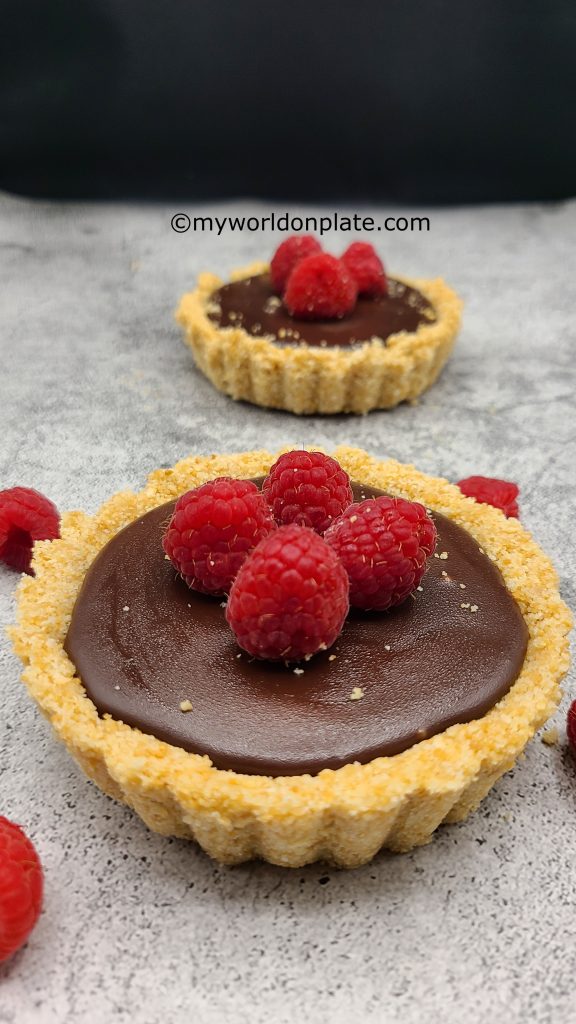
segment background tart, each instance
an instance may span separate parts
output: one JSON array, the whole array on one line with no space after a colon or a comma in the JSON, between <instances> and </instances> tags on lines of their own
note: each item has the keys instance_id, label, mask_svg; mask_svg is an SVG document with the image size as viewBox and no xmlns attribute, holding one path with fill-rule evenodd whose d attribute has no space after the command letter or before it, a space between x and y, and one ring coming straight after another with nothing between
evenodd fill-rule
<instances>
[{"instance_id":1,"label":"background tart","mask_svg":"<svg viewBox=\"0 0 576 1024\"><path fill-rule=\"evenodd\" d=\"M273 326L278 314L266 302L267 263L254 263L233 273L230 284L255 279L262 294L263 317L234 316L243 310L222 309L221 288L225 302L229 298L224 282L213 274L201 274L195 291L182 296L176 315L199 368L221 392L254 404L291 411L298 414L351 412L364 413L376 408L390 408L403 401L416 398L436 380L454 345L461 318L461 300L441 279L415 280L396 276L390 280L390 294L385 301L391 315L383 319L369 314L370 307L378 309L381 300L360 300L350 319L312 323L284 316L276 333ZM409 316L400 316L402 305Z\"/></svg>"},{"instance_id":2,"label":"background tart","mask_svg":"<svg viewBox=\"0 0 576 1024\"><path fill-rule=\"evenodd\" d=\"M117 493L92 518L76 511L64 517L61 540L39 544L35 558L36 578L25 578L19 586L18 624L12 631L15 648L25 664L24 680L35 700L87 774L105 791L131 805L155 831L195 839L213 857L232 864L257 856L281 865L296 866L322 858L350 867L367 861L383 846L402 851L427 841L440 822L459 820L468 814L515 759L558 702L560 680L568 666L567 636L571 616L558 595L556 574L548 559L517 521L463 496L456 487L392 461L378 462L358 449L341 448L334 454L351 477L371 486L417 500L464 528L497 565L528 629L528 644L522 668L513 686L493 708L477 720L455 725L396 754L307 775L268 777L214 768L208 757L191 753L110 717L99 717L63 647L77 596L93 559L123 527L194 485L219 475L255 477L265 474L276 457L260 451L234 456L189 457L170 470L154 471L141 494Z\"/></svg>"}]
</instances>

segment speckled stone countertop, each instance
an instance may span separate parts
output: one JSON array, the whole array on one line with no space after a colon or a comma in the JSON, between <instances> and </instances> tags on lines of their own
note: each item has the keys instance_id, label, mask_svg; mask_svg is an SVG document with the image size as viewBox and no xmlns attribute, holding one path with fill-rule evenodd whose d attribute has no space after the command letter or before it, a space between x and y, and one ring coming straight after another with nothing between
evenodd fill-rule
<instances>
[{"instance_id":1,"label":"speckled stone countertop","mask_svg":"<svg viewBox=\"0 0 576 1024\"><path fill-rule=\"evenodd\" d=\"M181 1024L260 1024L377 1022L461 1024L498 1018L508 1024L574 1022L576 963L576 768L565 747L565 702L556 717L560 743L547 747L538 738L467 823L442 828L431 845L406 856L380 855L370 866L348 873L317 866L290 872L256 863L229 870L215 865L191 844L161 838L86 781L28 699L19 681L19 667L4 638L0 655L0 812L23 824L37 845L46 870L45 911L26 948L0 970L1 1024ZM430 233L381 234L376 240L389 268L414 276L444 276L466 300L465 323L459 344L440 381L418 404L363 417L304 418L232 403L196 372L171 315L178 298L202 268L225 272L272 251L273 237L254 234L174 234L169 224L176 207L57 205L0 197L0 247L2 378L0 410L0 487L24 483L47 493L60 507L93 510L113 491L142 485L148 471L189 453L278 447L284 443L355 444L452 479L479 472L520 482L522 519L561 570L563 595L573 607L576 578L573 491L576 458L574 272L576 262L576 204L430 211ZM1 625L13 620L14 574L0 568ZM256 212L257 204L233 204L204 212ZM325 240L338 251L350 238L331 236ZM565 689L574 696L573 676Z\"/></svg>"}]
</instances>

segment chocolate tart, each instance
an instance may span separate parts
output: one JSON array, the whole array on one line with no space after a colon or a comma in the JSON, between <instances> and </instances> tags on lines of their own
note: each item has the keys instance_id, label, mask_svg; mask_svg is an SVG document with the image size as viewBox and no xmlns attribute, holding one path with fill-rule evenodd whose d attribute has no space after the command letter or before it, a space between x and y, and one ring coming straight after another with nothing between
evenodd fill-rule
<instances>
[{"instance_id":1,"label":"chocolate tart","mask_svg":"<svg viewBox=\"0 0 576 1024\"><path fill-rule=\"evenodd\" d=\"M142 493L117 493L92 518L76 511L63 517L61 540L37 544L34 559L35 577L22 579L18 595L18 624L10 630L28 689L82 768L105 792L129 805L157 832L194 839L213 857L231 865L257 856L282 866L299 866L321 858L349 868L369 861L382 846L401 852L428 841L439 824L463 819L480 801L558 705L560 681L567 668L570 613L559 597L554 567L518 522L463 496L455 486L392 461L379 462L357 449L339 448L334 455L367 496L381 490L425 502L435 517L441 542L418 593L393 613L350 619L332 651L317 656L300 671L248 661L225 630L220 602L189 592L160 553L161 529L178 494L220 474L259 479L277 457L264 452L184 459L172 469L154 471ZM192 710L180 710L189 699Z\"/></svg>"},{"instance_id":2,"label":"chocolate tart","mask_svg":"<svg viewBox=\"0 0 576 1024\"><path fill-rule=\"evenodd\" d=\"M461 318L461 300L441 279L423 280L389 277L389 295L374 299L360 298L353 313L341 320L309 322L291 317L273 292L266 263L256 263L235 272L227 284L211 273L200 274L196 290L182 297L176 315L199 368L219 390L235 398L300 414L366 413L374 409L390 408L405 400L414 400L436 380L454 345Z\"/></svg>"}]
</instances>

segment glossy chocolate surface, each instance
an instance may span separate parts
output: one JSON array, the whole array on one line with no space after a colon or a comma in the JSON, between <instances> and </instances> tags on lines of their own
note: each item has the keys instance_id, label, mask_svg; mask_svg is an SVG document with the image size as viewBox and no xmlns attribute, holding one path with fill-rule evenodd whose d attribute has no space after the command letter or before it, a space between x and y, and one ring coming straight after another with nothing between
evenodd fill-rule
<instances>
[{"instance_id":1,"label":"glossy chocolate surface","mask_svg":"<svg viewBox=\"0 0 576 1024\"><path fill-rule=\"evenodd\" d=\"M259 337L266 336L281 344L294 344L305 343L312 346L349 346L369 340L375 336L385 341L391 334L402 331L413 332L422 324L434 322L434 310L420 292L394 279L389 279L389 294L376 298L358 298L355 309L347 317L336 320L309 321L291 316L273 290L268 273L227 284L213 294L210 318L221 327L241 326L249 333Z\"/></svg>"},{"instance_id":2,"label":"glossy chocolate surface","mask_svg":"<svg viewBox=\"0 0 576 1024\"><path fill-rule=\"evenodd\" d=\"M387 614L352 614L333 648L302 664L303 674L294 674L294 666L259 662L241 653L225 620L221 600L190 592L164 556L160 539L174 507L171 502L136 520L110 541L90 567L74 609L65 647L98 710L189 751L209 755L216 767L264 775L312 774L354 761L365 763L380 755L393 755L455 723L479 718L507 692L522 667L527 641L527 627L499 572L466 531L439 515L434 515L439 535L437 557L432 557L420 591ZM382 492L355 486L355 495L369 497ZM355 686L364 690L361 700L349 699ZM190 700L192 711L180 711L180 702Z\"/></svg>"}]
</instances>

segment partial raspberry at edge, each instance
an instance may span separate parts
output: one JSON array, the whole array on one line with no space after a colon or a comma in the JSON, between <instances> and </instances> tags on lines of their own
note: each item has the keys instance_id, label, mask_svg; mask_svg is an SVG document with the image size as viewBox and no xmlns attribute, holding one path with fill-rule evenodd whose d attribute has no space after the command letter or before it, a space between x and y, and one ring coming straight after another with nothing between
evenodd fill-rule
<instances>
[{"instance_id":1,"label":"partial raspberry at edge","mask_svg":"<svg viewBox=\"0 0 576 1024\"><path fill-rule=\"evenodd\" d=\"M576 757L576 699L571 705L568 711L567 720L567 735L570 746L575 757Z\"/></svg>"},{"instance_id":2,"label":"partial raspberry at edge","mask_svg":"<svg viewBox=\"0 0 576 1024\"><path fill-rule=\"evenodd\" d=\"M52 540L59 537L60 517L55 505L41 493L31 488L17 486L0 492L0 560L17 571L34 575L31 565L34 542L41 540Z\"/></svg>"},{"instance_id":3,"label":"partial raspberry at edge","mask_svg":"<svg viewBox=\"0 0 576 1024\"><path fill-rule=\"evenodd\" d=\"M312 235L294 235L282 242L275 252L270 265L270 274L273 287L278 294L283 294L289 277L298 262L305 258L323 252L320 244Z\"/></svg>"},{"instance_id":4,"label":"partial raspberry at edge","mask_svg":"<svg viewBox=\"0 0 576 1024\"><path fill-rule=\"evenodd\" d=\"M241 648L252 656L260 659L293 661L309 657L333 644L342 629L349 607L347 574L335 553L313 530L294 524L282 527L261 542L247 559L238 574L232 587L226 610L226 618Z\"/></svg>"},{"instance_id":5,"label":"partial raspberry at edge","mask_svg":"<svg viewBox=\"0 0 576 1024\"><path fill-rule=\"evenodd\" d=\"M354 499L348 475L335 459L322 453L296 450L281 455L271 468L263 484L262 491L279 525L294 523L311 528L321 535L337 519Z\"/></svg>"},{"instance_id":6,"label":"partial raspberry at edge","mask_svg":"<svg viewBox=\"0 0 576 1024\"><path fill-rule=\"evenodd\" d=\"M473 498L478 502L491 505L501 510L508 517L519 518L519 510L517 500L519 489L515 483L495 478L480 476L472 476L458 481L458 486L464 495Z\"/></svg>"},{"instance_id":7,"label":"partial raspberry at edge","mask_svg":"<svg viewBox=\"0 0 576 1024\"><path fill-rule=\"evenodd\" d=\"M26 942L41 912L43 889L43 874L41 864L36 850L21 828L0 815L0 963L8 959Z\"/></svg>"},{"instance_id":8,"label":"partial raspberry at edge","mask_svg":"<svg viewBox=\"0 0 576 1024\"><path fill-rule=\"evenodd\" d=\"M301 319L315 320L328 319L341 319L353 311L357 297L357 288L355 280L343 262L327 253L316 254L299 261L289 277L284 297L285 304L290 314Z\"/></svg>"},{"instance_id":9,"label":"partial raspberry at edge","mask_svg":"<svg viewBox=\"0 0 576 1024\"><path fill-rule=\"evenodd\" d=\"M339 519L326 531L325 540L339 557L348 575L350 584L350 605L361 609L384 611L404 601L419 585L426 569L428 557L433 553L437 537L435 525L423 506L418 503L395 497L382 496L351 504Z\"/></svg>"},{"instance_id":10,"label":"partial raspberry at edge","mask_svg":"<svg viewBox=\"0 0 576 1024\"><path fill-rule=\"evenodd\" d=\"M271 511L254 482L223 477L208 482L179 497L162 542L164 550L181 576L192 589L209 594L224 594L228 592L237 573L247 556L261 540L277 528Z\"/></svg>"}]
</instances>

